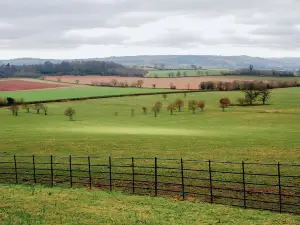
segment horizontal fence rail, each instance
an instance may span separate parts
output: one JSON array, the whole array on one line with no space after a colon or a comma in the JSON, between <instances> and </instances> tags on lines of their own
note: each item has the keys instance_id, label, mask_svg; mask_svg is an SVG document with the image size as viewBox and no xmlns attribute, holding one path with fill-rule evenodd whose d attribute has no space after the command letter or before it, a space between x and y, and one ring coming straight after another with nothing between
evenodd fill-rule
<instances>
[{"instance_id":1,"label":"horizontal fence rail","mask_svg":"<svg viewBox=\"0 0 300 225\"><path fill-rule=\"evenodd\" d=\"M0 155L0 183L19 184L39 184L51 186L63 186L76 187L83 186L88 189L98 189L114 191L121 191L139 195L162 196L169 196L177 199L206 202L218 204L237 206L245 208L269 210L277 212L300 214L300 164L284 164L236 162L219 162L209 160L205 161L177 159L141 158L123 158L80 156L33 156Z\"/></svg>"}]
</instances>

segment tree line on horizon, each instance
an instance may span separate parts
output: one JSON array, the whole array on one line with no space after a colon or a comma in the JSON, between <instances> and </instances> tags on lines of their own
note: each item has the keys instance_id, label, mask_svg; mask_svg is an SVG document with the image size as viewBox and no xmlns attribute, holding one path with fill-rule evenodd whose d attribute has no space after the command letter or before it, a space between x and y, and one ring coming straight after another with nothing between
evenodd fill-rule
<instances>
[{"instance_id":1,"label":"tree line on horizon","mask_svg":"<svg viewBox=\"0 0 300 225\"><path fill-rule=\"evenodd\" d=\"M17 66L8 64L0 66L0 77L5 78L22 76L31 77L39 77L45 75L76 75L80 76L89 75L100 75L107 76L111 75L124 76L135 76L140 77L144 76L147 72L146 70L134 68L129 68L119 64L111 62L95 61L64 61L57 64L48 61L44 63L37 65L27 65Z\"/></svg>"}]
</instances>

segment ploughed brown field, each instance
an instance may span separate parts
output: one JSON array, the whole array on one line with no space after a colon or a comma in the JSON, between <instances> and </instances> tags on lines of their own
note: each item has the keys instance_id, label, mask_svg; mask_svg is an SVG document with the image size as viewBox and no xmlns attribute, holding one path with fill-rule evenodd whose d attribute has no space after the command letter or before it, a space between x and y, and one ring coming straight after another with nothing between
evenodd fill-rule
<instances>
[{"instance_id":1,"label":"ploughed brown field","mask_svg":"<svg viewBox=\"0 0 300 225\"><path fill-rule=\"evenodd\" d=\"M79 82L79 84L91 84L99 82L103 82L107 83L113 80L117 80L119 82L127 82L129 85L138 81L139 80L143 80L143 84L142 87L147 88L152 88L155 83L155 88L169 88L173 85L176 86L176 89L199 89L199 83L207 81L214 81L231 82L238 79L227 78L221 77L191 77L169 78L154 78L134 77L130 77L108 76L69 76L46 76L45 79L46 80L58 81L59 77L61 82L76 83L77 79ZM248 80L250 79L245 79L245 81Z\"/></svg>"},{"instance_id":2,"label":"ploughed brown field","mask_svg":"<svg viewBox=\"0 0 300 225\"><path fill-rule=\"evenodd\" d=\"M0 80L0 91L8 91L27 90L43 89L52 88L65 87L68 85L57 84L53 83L41 82L36 81L18 80Z\"/></svg>"}]
</instances>

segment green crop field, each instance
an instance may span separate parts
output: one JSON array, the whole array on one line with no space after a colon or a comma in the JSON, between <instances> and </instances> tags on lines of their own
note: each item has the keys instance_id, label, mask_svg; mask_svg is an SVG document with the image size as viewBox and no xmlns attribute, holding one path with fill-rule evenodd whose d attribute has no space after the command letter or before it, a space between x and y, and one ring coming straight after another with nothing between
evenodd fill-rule
<instances>
[{"instance_id":1,"label":"green crop field","mask_svg":"<svg viewBox=\"0 0 300 225\"><path fill-rule=\"evenodd\" d=\"M224 69L211 69L193 70L181 70L183 69L178 70L174 69L176 70L151 70L147 76L154 77L169 77L169 74L172 73L174 74L174 77L177 77L177 72L179 71L182 78L184 75L185 72L186 74L186 76L202 76L217 75L221 75L222 72L227 72L230 70Z\"/></svg>"},{"instance_id":2,"label":"green crop field","mask_svg":"<svg viewBox=\"0 0 300 225\"><path fill-rule=\"evenodd\" d=\"M46 100L63 99L72 98L87 97L98 96L117 95L126 94L145 93L149 93L167 91L171 90L153 89L129 88L125 88L103 87L68 87L66 88L45 89L39 90L32 90L12 91L8 91L0 92L0 97L22 98L26 101L35 101Z\"/></svg>"},{"instance_id":3,"label":"green crop field","mask_svg":"<svg viewBox=\"0 0 300 225\"><path fill-rule=\"evenodd\" d=\"M206 204L185 202L164 198L160 198L133 196L127 196L115 192L89 191L82 189L71 189L49 188L17 186L10 186L0 185L0 221L2 225L23 224L110 224L130 224L134 225L143 224L153 225L182 224L252 224L300 224L300 217L286 214L280 214L264 211L245 210L236 208L223 206Z\"/></svg>"}]
</instances>

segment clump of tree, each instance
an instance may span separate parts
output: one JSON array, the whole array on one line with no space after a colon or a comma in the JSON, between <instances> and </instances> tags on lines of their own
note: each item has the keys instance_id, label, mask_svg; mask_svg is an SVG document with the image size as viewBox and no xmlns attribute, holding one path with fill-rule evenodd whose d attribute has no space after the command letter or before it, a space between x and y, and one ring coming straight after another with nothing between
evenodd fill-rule
<instances>
[{"instance_id":1,"label":"clump of tree","mask_svg":"<svg viewBox=\"0 0 300 225\"><path fill-rule=\"evenodd\" d=\"M227 98L223 98L219 100L220 106L220 107L224 113L225 109L226 108L230 105L230 100Z\"/></svg>"},{"instance_id":2,"label":"clump of tree","mask_svg":"<svg viewBox=\"0 0 300 225\"><path fill-rule=\"evenodd\" d=\"M169 104L167 108L171 115L173 114L173 111L177 110L176 109L176 105L174 103L170 103L172 104Z\"/></svg>"},{"instance_id":3,"label":"clump of tree","mask_svg":"<svg viewBox=\"0 0 300 225\"><path fill-rule=\"evenodd\" d=\"M203 113L205 106L206 106L204 101L200 100L198 103L198 106L201 110Z\"/></svg>"},{"instance_id":4,"label":"clump of tree","mask_svg":"<svg viewBox=\"0 0 300 225\"><path fill-rule=\"evenodd\" d=\"M253 105L254 101L256 101L258 97L260 101L264 104L269 100L271 92L268 90L268 86L266 84L262 83L247 83L249 84L244 84L243 90L242 90L245 96L246 101L249 105Z\"/></svg>"},{"instance_id":5,"label":"clump of tree","mask_svg":"<svg viewBox=\"0 0 300 225\"><path fill-rule=\"evenodd\" d=\"M192 110L195 115L196 110L198 107L198 102L195 100L191 100L188 102L188 106L189 110Z\"/></svg>"},{"instance_id":6,"label":"clump of tree","mask_svg":"<svg viewBox=\"0 0 300 225\"><path fill-rule=\"evenodd\" d=\"M181 112L182 107L184 107L184 101L180 99L177 99L175 102L175 106L177 107L179 112Z\"/></svg>"},{"instance_id":7,"label":"clump of tree","mask_svg":"<svg viewBox=\"0 0 300 225\"><path fill-rule=\"evenodd\" d=\"M69 120L73 120L73 117L76 113L75 109L71 108L73 107L69 107L65 110L64 115L69 117Z\"/></svg>"}]
</instances>

